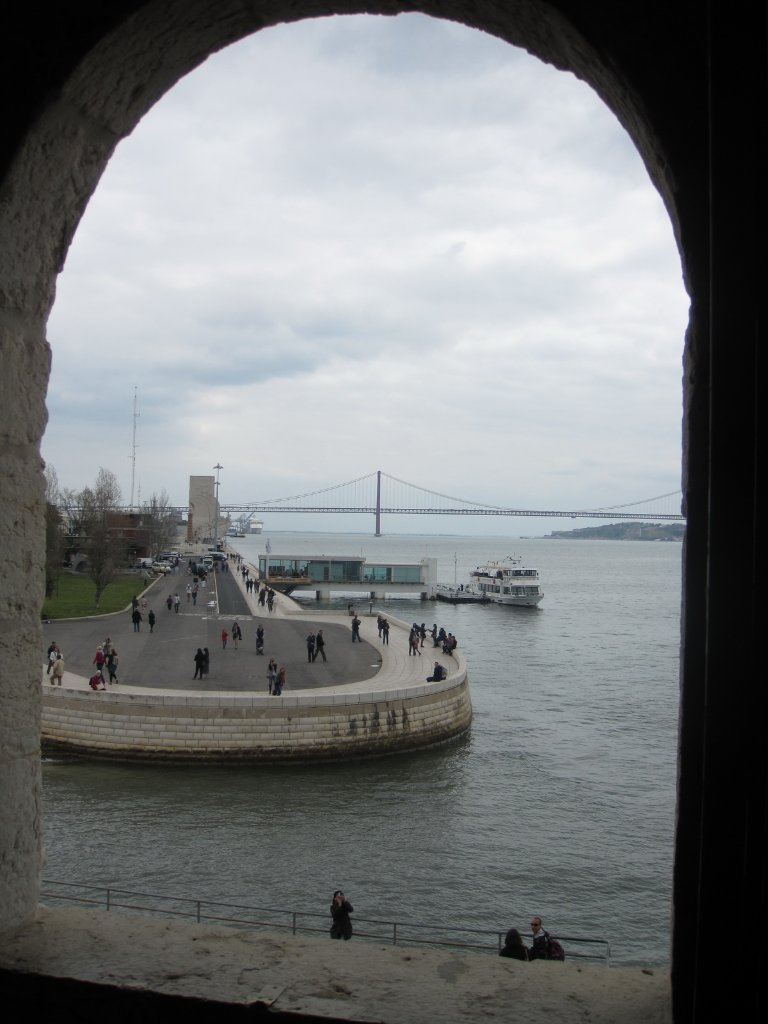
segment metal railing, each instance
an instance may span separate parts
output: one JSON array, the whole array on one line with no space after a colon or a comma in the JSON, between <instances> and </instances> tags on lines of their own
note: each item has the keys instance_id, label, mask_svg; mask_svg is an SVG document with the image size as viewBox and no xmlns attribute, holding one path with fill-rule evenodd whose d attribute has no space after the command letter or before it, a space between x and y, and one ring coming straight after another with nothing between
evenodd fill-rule
<instances>
[{"instance_id":1,"label":"metal railing","mask_svg":"<svg viewBox=\"0 0 768 1024\"><path fill-rule=\"evenodd\" d=\"M255 907L225 902L138 892L124 889L44 878L39 901L48 906L78 905L108 911L126 911L148 916L177 917L201 923L212 923L252 930L287 931L293 934L329 934L329 915L317 912ZM478 929L420 922L400 922L364 917L354 913L355 937L386 944L444 948L496 954L503 947L506 930ZM568 960L596 961L610 967L610 946L608 940L557 934L565 949Z\"/></svg>"}]
</instances>

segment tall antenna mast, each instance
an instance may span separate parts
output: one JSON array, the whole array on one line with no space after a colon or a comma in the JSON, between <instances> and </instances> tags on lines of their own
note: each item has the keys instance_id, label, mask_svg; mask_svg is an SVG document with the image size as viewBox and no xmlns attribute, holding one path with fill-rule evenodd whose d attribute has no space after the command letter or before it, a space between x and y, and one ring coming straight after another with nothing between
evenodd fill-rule
<instances>
[{"instance_id":1,"label":"tall antenna mast","mask_svg":"<svg viewBox=\"0 0 768 1024\"><path fill-rule=\"evenodd\" d=\"M131 486L130 506L133 510L134 504L134 491L135 479L136 457L136 442L137 420L138 416L137 407L137 385L134 388L133 435L132 455L131 457L132 463Z\"/></svg>"}]
</instances>

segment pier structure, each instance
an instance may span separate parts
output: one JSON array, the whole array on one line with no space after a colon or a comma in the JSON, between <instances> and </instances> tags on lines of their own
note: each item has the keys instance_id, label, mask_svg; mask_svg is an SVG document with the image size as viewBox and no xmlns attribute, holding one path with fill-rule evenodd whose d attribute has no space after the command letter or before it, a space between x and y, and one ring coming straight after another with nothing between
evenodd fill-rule
<instances>
[{"instance_id":1,"label":"pier structure","mask_svg":"<svg viewBox=\"0 0 768 1024\"><path fill-rule=\"evenodd\" d=\"M448 655L428 641L419 657L408 654L408 624L389 617L389 643L378 635L377 612L360 616L360 643L354 643L348 614L307 612L281 592L271 613L261 605L236 572L216 572L198 604L184 603L179 613L163 608L166 593L184 589L186 577L173 575L154 582L146 593L159 618L153 633L133 631L129 613L44 625L45 645L55 638L64 653L66 671L61 687L42 674L42 741L44 751L115 760L190 763L250 763L333 761L425 749L461 737L470 727L472 710L466 662L460 648ZM93 652L108 634L119 655L119 683L98 691L90 690ZM267 664L272 653L287 670L287 687L279 697L268 693ZM211 673L203 680L192 680L193 654L197 646L211 647ZM307 661L306 636L322 628L328 660ZM243 639L222 649L221 629L231 630L233 618L241 625ZM253 638L258 625L265 627L265 655L257 654ZM446 670L444 679L429 681L436 661Z\"/></svg>"},{"instance_id":2,"label":"pier structure","mask_svg":"<svg viewBox=\"0 0 768 1024\"><path fill-rule=\"evenodd\" d=\"M277 590L289 593L299 589L314 590L317 600L329 600L334 593L362 593L371 601L382 600L387 596L397 595L410 597L416 594L423 600L428 599L437 581L437 559L425 557L416 563L401 563L370 561L361 556L343 556L276 554L259 555L258 568L260 580Z\"/></svg>"}]
</instances>

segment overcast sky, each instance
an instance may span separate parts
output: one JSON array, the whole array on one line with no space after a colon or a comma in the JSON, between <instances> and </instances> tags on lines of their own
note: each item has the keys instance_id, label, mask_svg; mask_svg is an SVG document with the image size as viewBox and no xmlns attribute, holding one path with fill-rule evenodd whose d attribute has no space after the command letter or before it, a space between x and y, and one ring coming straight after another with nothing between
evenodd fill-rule
<instances>
[{"instance_id":1,"label":"overcast sky","mask_svg":"<svg viewBox=\"0 0 768 1024\"><path fill-rule=\"evenodd\" d=\"M688 305L669 219L629 137L588 86L487 35L419 15L322 19L264 31L212 57L164 98L117 149L70 248L49 327L53 361L43 453L65 487L82 488L103 466L118 474L127 504L131 494L135 388L138 399L134 501L165 489L174 503L187 504L189 474L204 475L221 463L221 501L231 504L313 491L379 470L436 491L504 507L575 509L615 506L680 488L681 360ZM545 520L423 519L387 523L389 532L540 533L565 526ZM272 529L348 528L329 519L264 515Z\"/></svg>"}]
</instances>

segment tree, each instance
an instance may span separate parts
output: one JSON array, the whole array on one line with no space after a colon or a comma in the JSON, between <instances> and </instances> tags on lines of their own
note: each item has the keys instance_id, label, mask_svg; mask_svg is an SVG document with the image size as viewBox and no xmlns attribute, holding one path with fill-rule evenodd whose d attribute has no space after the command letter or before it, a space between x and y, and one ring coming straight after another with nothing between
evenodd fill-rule
<instances>
[{"instance_id":1,"label":"tree","mask_svg":"<svg viewBox=\"0 0 768 1024\"><path fill-rule=\"evenodd\" d=\"M162 551L169 547L175 532L175 525L170 507L170 497L164 489L159 495L155 493L143 507L143 522L147 546L153 557L157 558Z\"/></svg>"},{"instance_id":2,"label":"tree","mask_svg":"<svg viewBox=\"0 0 768 1024\"><path fill-rule=\"evenodd\" d=\"M122 500L121 491L115 474L110 471L100 468L93 488L85 488L76 496L77 518L71 525L77 527L79 541L87 554L87 570L96 585L95 604L98 608L103 589L114 579L118 567L125 559L125 541L115 532L116 513Z\"/></svg>"}]
</instances>

